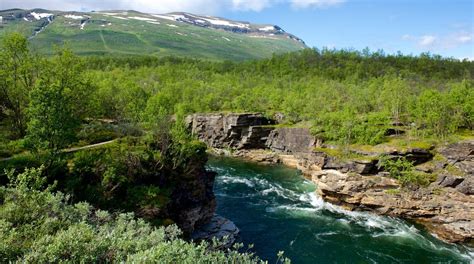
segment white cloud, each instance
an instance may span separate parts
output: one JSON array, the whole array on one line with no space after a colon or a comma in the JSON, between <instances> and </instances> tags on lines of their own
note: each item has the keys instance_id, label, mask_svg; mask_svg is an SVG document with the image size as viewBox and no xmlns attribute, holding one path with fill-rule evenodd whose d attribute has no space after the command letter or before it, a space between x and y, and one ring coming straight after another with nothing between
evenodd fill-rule
<instances>
[{"instance_id":1,"label":"white cloud","mask_svg":"<svg viewBox=\"0 0 474 264\"><path fill-rule=\"evenodd\" d=\"M455 39L455 40L460 43L462 43L462 44L471 42L473 39L472 35L461 35L459 36Z\"/></svg>"},{"instance_id":2,"label":"white cloud","mask_svg":"<svg viewBox=\"0 0 474 264\"><path fill-rule=\"evenodd\" d=\"M425 35L421 36L419 41L418 43L419 45L424 47L428 46L432 46L435 42L437 39L437 37L432 35Z\"/></svg>"},{"instance_id":3,"label":"white cloud","mask_svg":"<svg viewBox=\"0 0 474 264\"><path fill-rule=\"evenodd\" d=\"M313 7L316 8L321 8L333 6L338 5L345 2L345 0L290 0L292 7L297 8L295 9L309 8Z\"/></svg>"},{"instance_id":4,"label":"white cloud","mask_svg":"<svg viewBox=\"0 0 474 264\"><path fill-rule=\"evenodd\" d=\"M247 11L260 11L274 4L275 1L265 0L232 0L232 7L234 10Z\"/></svg>"},{"instance_id":5,"label":"white cloud","mask_svg":"<svg viewBox=\"0 0 474 264\"><path fill-rule=\"evenodd\" d=\"M444 49L444 50L456 48L462 45L466 45L472 43L474 39L474 34L465 32L457 32L454 33L443 35L439 37L434 35L428 34L420 36L415 36L406 34L401 37L402 40L409 41L416 43L419 47L424 48L430 50L435 50Z\"/></svg>"},{"instance_id":6,"label":"white cloud","mask_svg":"<svg viewBox=\"0 0 474 264\"><path fill-rule=\"evenodd\" d=\"M17 8L31 9L32 8L41 8L55 10L80 11L101 10L135 10L148 13L165 13L177 11L183 11L201 14L215 14L224 10L253 11L258 12L279 3L287 3L295 8L328 7L345 2L345 0L100 0L50 0L46 1L42 0L0 0L0 9Z\"/></svg>"}]
</instances>

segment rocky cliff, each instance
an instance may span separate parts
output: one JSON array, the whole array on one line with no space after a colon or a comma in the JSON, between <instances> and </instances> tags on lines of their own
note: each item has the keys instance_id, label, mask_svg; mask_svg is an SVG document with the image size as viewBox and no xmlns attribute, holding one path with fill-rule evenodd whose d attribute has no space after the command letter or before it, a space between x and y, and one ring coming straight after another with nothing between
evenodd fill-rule
<instances>
[{"instance_id":1,"label":"rocky cliff","mask_svg":"<svg viewBox=\"0 0 474 264\"><path fill-rule=\"evenodd\" d=\"M274 121L266 118L260 114L211 114L203 115L195 114L197 115L188 116L186 121L192 133L209 146L215 148L219 148L223 149L227 148L238 149L252 149L265 148L265 144L268 136L273 129L273 128L266 126L269 125L274 124Z\"/></svg>"},{"instance_id":2,"label":"rocky cliff","mask_svg":"<svg viewBox=\"0 0 474 264\"><path fill-rule=\"evenodd\" d=\"M209 223L214 215L216 207L216 201L213 188L215 177L215 173L205 169L206 160L202 160L195 164L191 164L187 166L193 166L193 172L187 177L179 180L172 192L170 202L166 207L164 214L167 217L173 220L181 229L184 233L189 235L197 228L205 224Z\"/></svg>"},{"instance_id":3,"label":"rocky cliff","mask_svg":"<svg viewBox=\"0 0 474 264\"><path fill-rule=\"evenodd\" d=\"M474 198L473 193L474 141L461 142L438 149L430 148L388 149L383 155L392 159L404 158L416 165L417 170L430 174L438 174L437 180L427 187L407 189L401 187L397 180L390 178L380 165L379 158L372 153L358 151L357 158L342 159L318 150L323 142L312 136L308 128L284 128L270 125L276 122L259 114L197 114L187 118L189 127L194 134L219 154L226 154L258 162L269 163L281 163L296 168L318 185L318 192L326 201L340 205L350 210L360 210L410 219L420 223L444 240L451 242L472 242L474 237ZM437 159L433 159L435 153L438 153Z\"/></svg>"}]
</instances>

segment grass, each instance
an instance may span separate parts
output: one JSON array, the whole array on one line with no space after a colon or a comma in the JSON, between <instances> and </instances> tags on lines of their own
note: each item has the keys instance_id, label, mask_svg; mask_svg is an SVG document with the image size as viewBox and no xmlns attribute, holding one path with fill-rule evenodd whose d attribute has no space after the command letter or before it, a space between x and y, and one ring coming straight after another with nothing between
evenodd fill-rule
<instances>
[{"instance_id":1,"label":"grass","mask_svg":"<svg viewBox=\"0 0 474 264\"><path fill-rule=\"evenodd\" d=\"M349 146L349 149L355 151L359 151L377 154L385 153L391 151L398 151L403 152L412 149L423 149L430 150L435 146L440 144L440 139L411 139L406 136L399 136L390 138L387 142L373 146L369 145L364 145L354 144Z\"/></svg>"},{"instance_id":2,"label":"grass","mask_svg":"<svg viewBox=\"0 0 474 264\"><path fill-rule=\"evenodd\" d=\"M456 176L465 176L465 173L455 166L451 164L448 164L445 168L446 171L450 174Z\"/></svg>"},{"instance_id":3,"label":"grass","mask_svg":"<svg viewBox=\"0 0 474 264\"><path fill-rule=\"evenodd\" d=\"M384 192L391 195L398 195L402 192L401 191L400 189L389 189Z\"/></svg>"},{"instance_id":4,"label":"grass","mask_svg":"<svg viewBox=\"0 0 474 264\"><path fill-rule=\"evenodd\" d=\"M322 148L318 147L314 149L314 150L318 152L322 152L328 155L329 156L334 157L342 161L352 160L361 161L370 161L376 159L377 157L362 155L341 147L335 148Z\"/></svg>"}]
</instances>

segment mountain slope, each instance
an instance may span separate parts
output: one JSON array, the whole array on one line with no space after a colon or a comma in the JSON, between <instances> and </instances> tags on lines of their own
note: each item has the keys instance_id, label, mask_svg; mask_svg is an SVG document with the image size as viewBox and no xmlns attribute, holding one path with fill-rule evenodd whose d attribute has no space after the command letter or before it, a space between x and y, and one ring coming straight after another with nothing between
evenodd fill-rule
<instances>
[{"instance_id":1,"label":"mountain slope","mask_svg":"<svg viewBox=\"0 0 474 264\"><path fill-rule=\"evenodd\" d=\"M187 13L173 13L161 15L140 13L135 11L66 12L37 9L31 10L12 9L0 11L0 38L8 32L18 31L29 37L33 47L41 53L51 54L53 44L60 44L66 42L76 52L81 55L145 55L166 56L170 55L185 56L220 60L224 59L239 60L268 57L275 53L281 53L299 50L306 47L302 40L286 32L278 26L270 25L260 25L223 19L218 17L200 16Z\"/></svg>"}]
</instances>

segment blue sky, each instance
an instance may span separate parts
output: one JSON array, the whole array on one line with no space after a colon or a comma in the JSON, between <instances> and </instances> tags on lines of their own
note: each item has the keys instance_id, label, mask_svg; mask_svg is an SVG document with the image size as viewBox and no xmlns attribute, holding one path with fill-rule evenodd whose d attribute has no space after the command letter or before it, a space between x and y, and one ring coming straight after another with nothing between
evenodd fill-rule
<instances>
[{"instance_id":1,"label":"blue sky","mask_svg":"<svg viewBox=\"0 0 474 264\"><path fill-rule=\"evenodd\" d=\"M399 51L405 54L418 54L427 51L449 57L474 59L474 0L309 0L146 0L47 0L0 0L0 9L16 7L27 8L41 7L46 9L87 11L92 10L121 9L131 9L152 13L163 13L175 11L182 11L219 16L232 19L260 23L269 23L278 25L301 38L311 47L350 48L361 50L368 46L371 50L382 49L389 54Z\"/></svg>"},{"instance_id":2,"label":"blue sky","mask_svg":"<svg viewBox=\"0 0 474 264\"><path fill-rule=\"evenodd\" d=\"M221 13L226 17L264 23L268 22L281 25L284 29L304 39L309 46L336 48L352 48L360 50L368 47L372 50L382 49L388 53L393 53L400 51L405 54L417 54L428 51L450 57L474 59L473 37L474 27L474 2L467 0L435 1L397 0L379 1L369 0L349 1L324 8L309 7L296 9L282 3L258 12L249 12L229 11Z\"/></svg>"}]
</instances>

